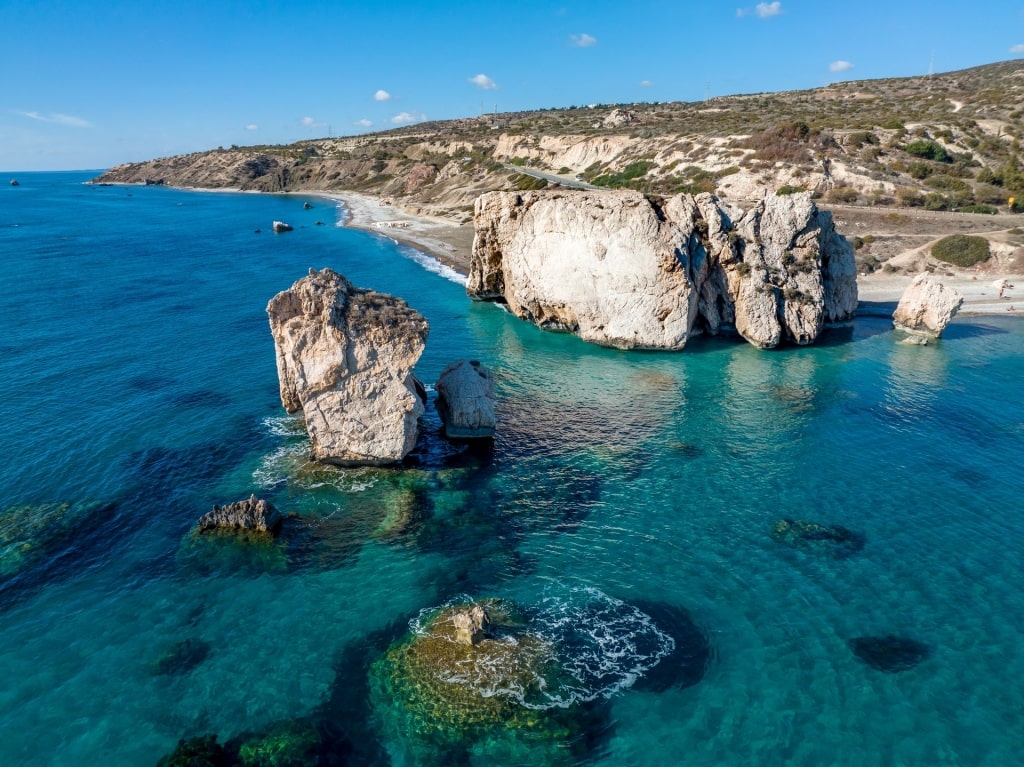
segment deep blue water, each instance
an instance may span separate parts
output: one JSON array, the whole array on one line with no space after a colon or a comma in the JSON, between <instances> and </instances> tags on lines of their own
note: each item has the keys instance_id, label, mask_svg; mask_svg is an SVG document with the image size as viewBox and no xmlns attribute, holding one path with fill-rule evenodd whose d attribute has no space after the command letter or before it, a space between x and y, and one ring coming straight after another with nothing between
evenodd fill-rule
<instances>
[{"instance_id":1,"label":"deep blue water","mask_svg":"<svg viewBox=\"0 0 1024 767\"><path fill-rule=\"evenodd\" d=\"M381 746L358 752L363 762L406 764L402 743L390 742L367 707L363 667L423 609L463 596L499 596L540 612L623 600L699 656L682 674L657 665L636 682L610 674L594 687L603 718L583 761L598 765L1017 765L1024 750L1024 558L1024 524L1019 503L1024 453L1024 324L1012 317L961 318L927 348L900 345L884 320L864 318L813 348L766 351L710 338L674 354L617 352L532 328L493 305L470 303L459 284L424 268L413 252L384 238L335 226L343 213L324 199L305 212L301 198L82 185L88 174L19 174L20 187L0 186L0 535L11 542L26 525L39 528L28 551L0 542L0 765L152 765L182 737L214 732L222 739L314 712ZM430 320L430 339L416 373L429 384L450 360L474 357L496 371L500 431L490 455L461 454L438 438L436 414L428 409L421 447L401 470L323 469L308 465L301 422L281 409L265 303L314 267L339 270L357 285L400 295ZM286 542L268 549L194 540L189 531L205 510L256 492L293 514ZM855 636L891 634L923 641L931 653L911 670L887 674L860 661L850 649ZM771 535L781 517L845 526L864 540L848 557L784 544ZM187 639L206 648L193 667L158 674L160 656ZM607 642L588 607L578 614L580 635ZM270 234L275 218L295 224L292 234Z\"/></svg>"}]
</instances>

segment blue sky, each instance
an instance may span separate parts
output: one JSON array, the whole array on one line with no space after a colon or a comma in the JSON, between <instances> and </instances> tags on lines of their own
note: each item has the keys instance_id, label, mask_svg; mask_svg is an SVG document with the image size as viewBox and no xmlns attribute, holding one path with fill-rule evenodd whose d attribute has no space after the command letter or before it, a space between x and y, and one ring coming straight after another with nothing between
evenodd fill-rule
<instances>
[{"instance_id":1,"label":"blue sky","mask_svg":"<svg viewBox=\"0 0 1024 767\"><path fill-rule=\"evenodd\" d=\"M0 0L0 170L88 169L235 144L286 143L304 138L362 133L425 119L450 119L479 113L602 103L696 100L715 95L810 88L841 80L907 76L959 69L1024 56L1024 0L933 2L782 0L771 2L654 2L649 0L569 2L422 2L230 1Z\"/></svg>"}]
</instances>

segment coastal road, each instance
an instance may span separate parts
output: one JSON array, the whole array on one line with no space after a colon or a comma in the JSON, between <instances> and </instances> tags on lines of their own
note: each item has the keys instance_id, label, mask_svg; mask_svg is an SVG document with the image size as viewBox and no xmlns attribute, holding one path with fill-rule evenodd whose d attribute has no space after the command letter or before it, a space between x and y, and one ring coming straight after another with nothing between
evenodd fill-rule
<instances>
[{"instance_id":1,"label":"coastal road","mask_svg":"<svg viewBox=\"0 0 1024 767\"><path fill-rule=\"evenodd\" d=\"M503 166L508 170L517 172L547 181L550 184L557 184L563 187L587 190L599 190L603 188L570 178L525 167L504 163Z\"/></svg>"}]
</instances>

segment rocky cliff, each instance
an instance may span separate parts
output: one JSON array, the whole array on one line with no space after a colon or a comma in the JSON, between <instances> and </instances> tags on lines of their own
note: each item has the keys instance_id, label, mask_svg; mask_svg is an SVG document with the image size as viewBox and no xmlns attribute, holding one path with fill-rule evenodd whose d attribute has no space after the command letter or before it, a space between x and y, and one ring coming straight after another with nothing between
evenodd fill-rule
<instances>
[{"instance_id":1,"label":"rocky cliff","mask_svg":"<svg viewBox=\"0 0 1024 767\"><path fill-rule=\"evenodd\" d=\"M818 210L808 194L768 195L747 212L728 207L711 194L677 195L663 201L631 191L588 192L556 191L488 194L479 197L474 210L475 239L467 292L474 298L505 301L512 312L543 327L568 330L589 341L618 348L681 349L694 334L732 329L759 348L772 348L783 342L807 345L816 339L825 323L851 320L858 300L852 247L836 232L830 214Z\"/></svg>"},{"instance_id":2,"label":"rocky cliff","mask_svg":"<svg viewBox=\"0 0 1024 767\"><path fill-rule=\"evenodd\" d=\"M399 298L355 287L339 273L326 269L311 273L271 299L267 308L275 346L282 404L288 412L303 411L315 459L337 464L384 464L400 461L414 446L418 432L418 420L424 411L422 388L411 372L424 348L428 332L428 321Z\"/></svg>"}]
</instances>

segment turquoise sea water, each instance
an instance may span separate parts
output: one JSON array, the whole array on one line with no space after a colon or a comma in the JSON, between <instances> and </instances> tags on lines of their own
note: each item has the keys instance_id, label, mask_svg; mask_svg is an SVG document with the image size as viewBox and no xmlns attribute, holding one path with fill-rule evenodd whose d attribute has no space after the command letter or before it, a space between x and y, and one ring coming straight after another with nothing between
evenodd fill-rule
<instances>
[{"instance_id":1,"label":"turquoise sea water","mask_svg":"<svg viewBox=\"0 0 1024 767\"><path fill-rule=\"evenodd\" d=\"M411 758L368 703L365 667L425 609L461 597L501 597L542 615L571 617L585 678L577 692L600 709L580 762L597 765L1017 765L1024 750L1024 522L1019 501L1024 449L1024 324L1012 317L958 318L940 342L923 348L898 344L884 319L865 318L808 348L762 352L743 344L708 338L674 354L617 352L537 330L492 305L471 303L458 282L425 269L416 253L382 238L335 226L344 213L324 199L303 211L301 198L81 185L91 174L19 174L20 187L0 187L0 534L9 541L31 528L35 547L0 546L0 765L152 765L185 737L215 732L222 740L294 717L330 718L356 745L351 764L407 764ZM478 358L497 374L500 425L492 453L471 454L443 443L430 407L420 447L400 470L320 469L308 465L301 422L281 410L265 305L311 267L328 265L363 286L400 295L430 320L430 339L416 372L428 384L455 358ZM193 539L188 532L205 510L256 492L293 514L285 540L270 548ZM863 536L864 547L846 556L786 545L771 536L780 517L841 525ZM931 653L911 670L885 674L856 658L850 639L893 634L924 642ZM640 676L656 650L624 640L647 616L680 649ZM203 650L170 672L159 661L182 641ZM609 629L601 610L620 601L633 624ZM297 226L286 236L269 233L275 218Z\"/></svg>"}]
</instances>

